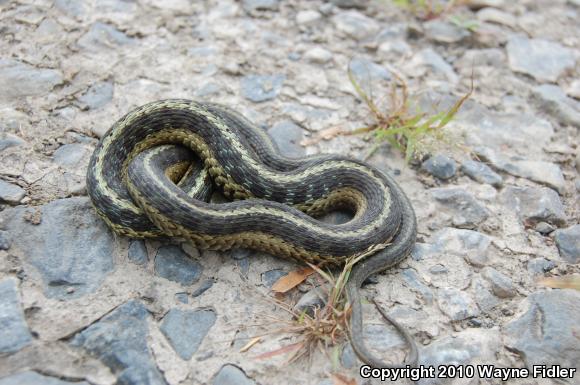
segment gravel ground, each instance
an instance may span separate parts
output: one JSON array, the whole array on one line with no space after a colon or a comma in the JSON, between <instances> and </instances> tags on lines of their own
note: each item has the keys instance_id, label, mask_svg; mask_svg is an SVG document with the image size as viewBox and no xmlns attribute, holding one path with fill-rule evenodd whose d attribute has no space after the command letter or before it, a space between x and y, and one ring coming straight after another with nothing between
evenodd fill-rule
<instances>
[{"instance_id":1,"label":"gravel ground","mask_svg":"<svg viewBox=\"0 0 580 385\"><path fill-rule=\"evenodd\" d=\"M348 67L363 86L380 100L396 75L404 78L414 101L426 108L447 106L470 89L472 73L476 90L450 126L450 137L462 140L471 152L436 151L409 166L396 150L383 145L368 161L394 176L413 201L419 224L419 238L411 257L394 269L375 277L362 291L408 328L419 344L421 364L490 364L506 367L530 367L541 364L580 367L580 294L570 289L548 289L538 284L538 278L580 273L579 139L580 115L580 5L577 0L473 1L438 18L423 20L387 1L224 0L220 1L156 0L0 0L0 358L0 384L217 384L343 384L331 375L338 373L361 384L380 383L358 377L358 363L348 343L313 357L311 362L286 363L284 355L259 360L254 357L293 342L287 335L269 336L246 352L239 351L255 334L276 326L268 316L287 321L288 315L273 306L264 295L278 278L300 266L265 254L241 250L224 253L200 251L177 241L136 241L114 236L92 211L84 182L89 157L97 142L115 120L139 104L162 98L193 98L229 104L266 129L289 157L328 152L363 158L372 144L361 137L340 137L302 147L302 141L329 127L356 128L368 123L368 111L357 97L347 75ZM365 305L368 344L384 357L400 363L406 348L394 330L382 324L372 305ZM500 379L420 379L419 384L490 384ZM579 383L576 379L519 379L509 384Z\"/></svg>"}]
</instances>

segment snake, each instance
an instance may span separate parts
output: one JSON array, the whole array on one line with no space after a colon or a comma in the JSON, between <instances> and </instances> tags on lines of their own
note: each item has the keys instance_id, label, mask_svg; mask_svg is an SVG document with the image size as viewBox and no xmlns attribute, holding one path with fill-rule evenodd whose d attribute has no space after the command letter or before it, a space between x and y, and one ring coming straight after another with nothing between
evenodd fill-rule
<instances>
[{"instance_id":1,"label":"snake","mask_svg":"<svg viewBox=\"0 0 580 385\"><path fill-rule=\"evenodd\" d=\"M414 340L404 328L377 306L381 315L401 333L410 349L403 364L389 364L374 356L364 343L362 309L359 288L371 274L393 267L409 255L415 242L417 224L411 202L392 177L363 161L336 154L312 155L297 159L283 156L277 145L263 128L256 125L234 109L221 104L183 99L167 99L148 103L134 109L118 120L100 139L90 159L86 179L88 195L96 212L115 233L132 238L178 237L188 240L199 249L220 250L246 248L266 252L272 255L324 267L339 267L356 257L358 261L352 269L345 289L351 309L348 336L354 351L361 361L375 367L403 367L417 364L417 349ZM319 220L325 213L344 209L353 215L348 222L335 224ZM216 204L211 198L216 190L228 199Z\"/></svg>"}]
</instances>

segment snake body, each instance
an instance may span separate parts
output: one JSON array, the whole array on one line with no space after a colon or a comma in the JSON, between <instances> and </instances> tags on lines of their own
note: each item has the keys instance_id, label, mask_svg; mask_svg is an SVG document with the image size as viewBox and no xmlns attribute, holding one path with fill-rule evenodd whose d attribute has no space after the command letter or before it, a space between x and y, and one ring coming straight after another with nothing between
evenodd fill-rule
<instances>
[{"instance_id":1,"label":"snake body","mask_svg":"<svg viewBox=\"0 0 580 385\"><path fill-rule=\"evenodd\" d=\"M355 351L362 361L375 366L389 367L368 352L362 339L362 315L358 290L363 281L372 273L392 266L408 255L415 241L416 231L415 215L408 199L391 177L363 162L339 155L324 155L293 159L282 156L268 135L237 112L222 105L174 99L153 102L137 108L118 120L101 139L91 158L87 175L87 189L96 211L115 232L132 237L153 237L165 235L187 238L199 248L221 250L242 247L265 251L274 255L321 265L342 265L348 258L361 257L361 261L354 267L347 285L347 292L352 308L350 339ZM345 224L329 224L316 219L320 214L340 208L353 212L353 218ZM232 202L219 204L209 203L212 182ZM413 348L409 363L417 360ZM404 334L410 345L415 346L408 334ZM405 331L388 318L400 331Z\"/></svg>"}]
</instances>

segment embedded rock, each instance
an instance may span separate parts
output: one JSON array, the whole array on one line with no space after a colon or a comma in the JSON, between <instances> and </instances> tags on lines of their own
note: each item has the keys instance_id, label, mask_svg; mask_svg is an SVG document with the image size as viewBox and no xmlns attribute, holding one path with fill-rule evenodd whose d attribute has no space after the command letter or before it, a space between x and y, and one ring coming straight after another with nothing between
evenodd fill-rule
<instances>
[{"instance_id":1,"label":"embedded rock","mask_svg":"<svg viewBox=\"0 0 580 385\"><path fill-rule=\"evenodd\" d=\"M526 37L516 36L509 39L506 47L509 61L510 68L514 71L524 73L530 75L539 81L555 82L564 72L573 68L575 64L575 58L572 50L563 46L559 43L541 39L530 39Z\"/></svg>"},{"instance_id":2,"label":"embedded rock","mask_svg":"<svg viewBox=\"0 0 580 385\"><path fill-rule=\"evenodd\" d=\"M117 308L112 312L74 336L70 342L72 346L84 349L90 354L100 360L117 375L117 384L130 385L166 385L164 378L157 368L147 345L147 340L149 332L148 325L149 313L142 303L136 300L131 300Z\"/></svg>"},{"instance_id":3,"label":"embedded rock","mask_svg":"<svg viewBox=\"0 0 580 385\"><path fill-rule=\"evenodd\" d=\"M580 359L580 347L577 336L577 320L580 313L580 293L573 290L557 290L539 291L531 294L523 303L526 311L517 318L505 326L504 331L507 338L506 344L510 349L518 353L530 369L534 365L559 365L563 367L576 367Z\"/></svg>"},{"instance_id":4,"label":"embedded rock","mask_svg":"<svg viewBox=\"0 0 580 385\"><path fill-rule=\"evenodd\" d=\"M77 197L52 201L36 210L22 207L13 208L0 213L0 218L4 218L7 230L12 239L12 247L21 250L28 262L38 269L43 278L45 295L56 298L67 299L78 297L96 290L104 279L113 268L114 239L112 233L94 211L89 199L84 197ZM34 225L28 218L37 218Z\"/></svg>"},{"instance_id":5,"label":"embedded rock","mask_svg":"<svg viewBox=\"0 0 580 385\"><path fill-rule=\"evenodd\" d=\"M159 247L155 259L155 271L158 275L171 281L177 282L183 285L191 285L199 280L203 268L198 262L191 259L180 247L173 245Z\"/></svg>"},{"instance_id":6,"label":"embedded rock","mask_svg":"<svg viewBox=\"0 0 580 385\"><path fill-rule=\"evenodd\" d=\"M21 305L17 287L16 279L8 278L0 281L0 353L13 353L21 349L32 341L32 336L28 328Z\"/></svg>"},{"instance_id":7,"label":"embedded rock","mask_svg":"<svg viewBox=\"0 0 580 385\"><path fill-rule=\"evenodd\" d=\"M198 349L206 335L214 324L216 319L216 315L214 311L209 309L199 310L184 310L173 308L166 314L160 327L161 332L165 335L171 345L180 357L184 360L189 360Z\"/></svg>"},{"instance_id":8,"label":"embedded rock","mask_svg":"<svg viewBox=\"0 0 580 385\"><path fill-rule=\"evenodd\" d=\"M556 230L554 234L554 239L558 248L561 257L565 260L572 263L580 263L580 224L578 224L565 229Z\"/></svg>"}]
</instances>

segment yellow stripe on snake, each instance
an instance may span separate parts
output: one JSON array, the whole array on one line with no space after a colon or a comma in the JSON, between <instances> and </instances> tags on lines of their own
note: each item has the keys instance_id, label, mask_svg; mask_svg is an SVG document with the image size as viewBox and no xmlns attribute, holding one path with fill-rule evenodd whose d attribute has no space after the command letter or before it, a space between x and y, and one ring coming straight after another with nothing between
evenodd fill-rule
<instances>
[{"instance_id":1,"label":"yellow stripe on snake","mask_svg":"<svg viewBox=\"0 0 580 385\"><path fill-rule=\"evenodd\" d=\"M414 244L416 235L416 219L409 200L392 178L364 162L337 155L324 155L293 159L281 156L276 146L264 131L233 110L222 105L184 100L163 100L144 105L130 112L114 124L101 139L91 158L87 175L87 188L96 211L116 233L132 237L174 236L186 238L202 249L225 250L244 247L267 252L273 255L311 263L321 266L340 266L349 258L362 257L352 270L347 286L347 292L352 308L349 336L354 350L362 361L374 367L397 367L383 363L368 351L362 339L362 312L358 289L369 275L393 266L407 256ZM315 219L321 215L337 209L346 209L355 215L348 223L330 224ZM387 316L383 314L404 336L412 349L405 364L416 365L417 355L415 344L407 332ZM209 203L213 184L232 202L216 204Z\"/></svg>"}]
</instances>

